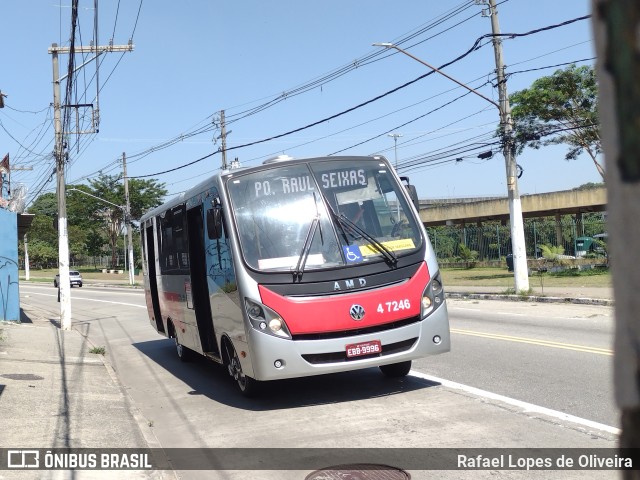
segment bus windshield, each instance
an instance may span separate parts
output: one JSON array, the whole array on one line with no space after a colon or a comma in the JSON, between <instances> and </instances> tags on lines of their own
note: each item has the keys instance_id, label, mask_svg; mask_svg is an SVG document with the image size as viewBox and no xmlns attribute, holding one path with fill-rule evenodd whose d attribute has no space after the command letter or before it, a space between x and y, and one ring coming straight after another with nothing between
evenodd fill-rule
<instances>
[{"instance_id":1,"label":"bus windshield","mask_svg":"<svg viewBox=\"0 0 640 480\"><path fill-rule=\"evenodd\" d=\"M390 166L382 160L369 158L348 160L318 160L280 165L256 172L235 175L228 180L227 185L244 259L249 267L262 271L305 271L380 261L395 262L399 256L412 252L422 246L421 232L401 192L402 188L390 170Z\"/></svg>"}]
</instances>

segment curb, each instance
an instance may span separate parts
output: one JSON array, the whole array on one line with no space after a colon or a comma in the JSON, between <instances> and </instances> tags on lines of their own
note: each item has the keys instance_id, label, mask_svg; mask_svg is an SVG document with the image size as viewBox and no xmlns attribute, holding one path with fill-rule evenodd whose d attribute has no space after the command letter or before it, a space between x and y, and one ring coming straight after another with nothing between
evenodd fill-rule
<instances>
[{"instance_id":1,"label":"curb","mask_svg":"<svg viewBox=\"0 0 640 480\"><path fill-rule=\"evenodd\" d=\"M532 295L487 294L483 293L462 293L464 292L449 293L445 293L446 298L459 299L499 300L506 301L534 302L545 303L567 303L587 305L608 306L614 306L614 301L606 299L579 298L565 297L551 297Z\"/></svg>"}]
</instances>

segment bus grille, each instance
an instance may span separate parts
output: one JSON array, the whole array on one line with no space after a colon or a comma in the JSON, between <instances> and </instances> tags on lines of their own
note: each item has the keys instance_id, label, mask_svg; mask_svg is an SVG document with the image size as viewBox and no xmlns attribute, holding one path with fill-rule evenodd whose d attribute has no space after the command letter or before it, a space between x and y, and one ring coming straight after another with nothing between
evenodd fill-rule
<instances>
[{"instance_id":1,"label":"bus grille","mask_svg":"<svg viewBox=\"0 0 640 480\"><path fill-rule=\"evenodd\" d=\"M344 362L355 361L370 358L380 357L409 350L416 342L418 338L414 338L395 343L382 346L382 351L380 354L376 354L347 358L345 351L334 352L318 354L310 354L302 355L303 359L312 364L318 364Z\"/></svg>"},{"instance_id":2,"label":"bus grille","mask_svg":"<svg viewBox=\"0 0 640 480\"><path fill-rule=\"evenodd\" d=\"M406 326L420 321L420 315L386 324L357 329L340 331L304 334L295 334L291 337L294 341L299 340L319 340L341 338L380 332L394 329Z\"/></svg>"}]
</instances>

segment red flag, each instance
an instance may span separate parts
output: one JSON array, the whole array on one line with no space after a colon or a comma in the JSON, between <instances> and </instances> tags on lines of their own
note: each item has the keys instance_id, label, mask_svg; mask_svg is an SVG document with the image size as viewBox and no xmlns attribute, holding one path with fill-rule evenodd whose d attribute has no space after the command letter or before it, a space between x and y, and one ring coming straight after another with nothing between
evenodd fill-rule
<instances>
[{"instance_id":1,"label":"red flag","mask_svg":"<svg viewBox=\"0 0 640 480\"><path fill-rule=\"evenodd\" d=\"M2 197L3 192L2 187L3 189L3 183L5 173L7 175L7 179L9 179L10 172L9 161L9 154L8 152L0 163L0 197Z\"/></svg>"}]
</instances>

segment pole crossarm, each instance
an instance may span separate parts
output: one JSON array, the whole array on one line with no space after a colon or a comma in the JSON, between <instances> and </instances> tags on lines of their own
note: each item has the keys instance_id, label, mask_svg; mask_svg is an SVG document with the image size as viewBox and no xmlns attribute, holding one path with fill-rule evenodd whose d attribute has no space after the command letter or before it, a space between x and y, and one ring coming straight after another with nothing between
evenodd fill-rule
<instances>
[{"instance_id":1,"label":"pole crossarm","mask_svg":"<svg viewBox=\"0 0 640 480\"><path fill-rule=\"evenodd\" d=\"M132 43L125 45L116 45L96 46L92 45L86 46L75 46L73 49L73 53L94 53L99 54L107 52L128 52L133 51L134 47ZM55 44L48 48L48 53L50 54L54 53L65 54L71 53L72 49L69 47L63 47L55 45Z\"/></svg>"}]
</instances>

